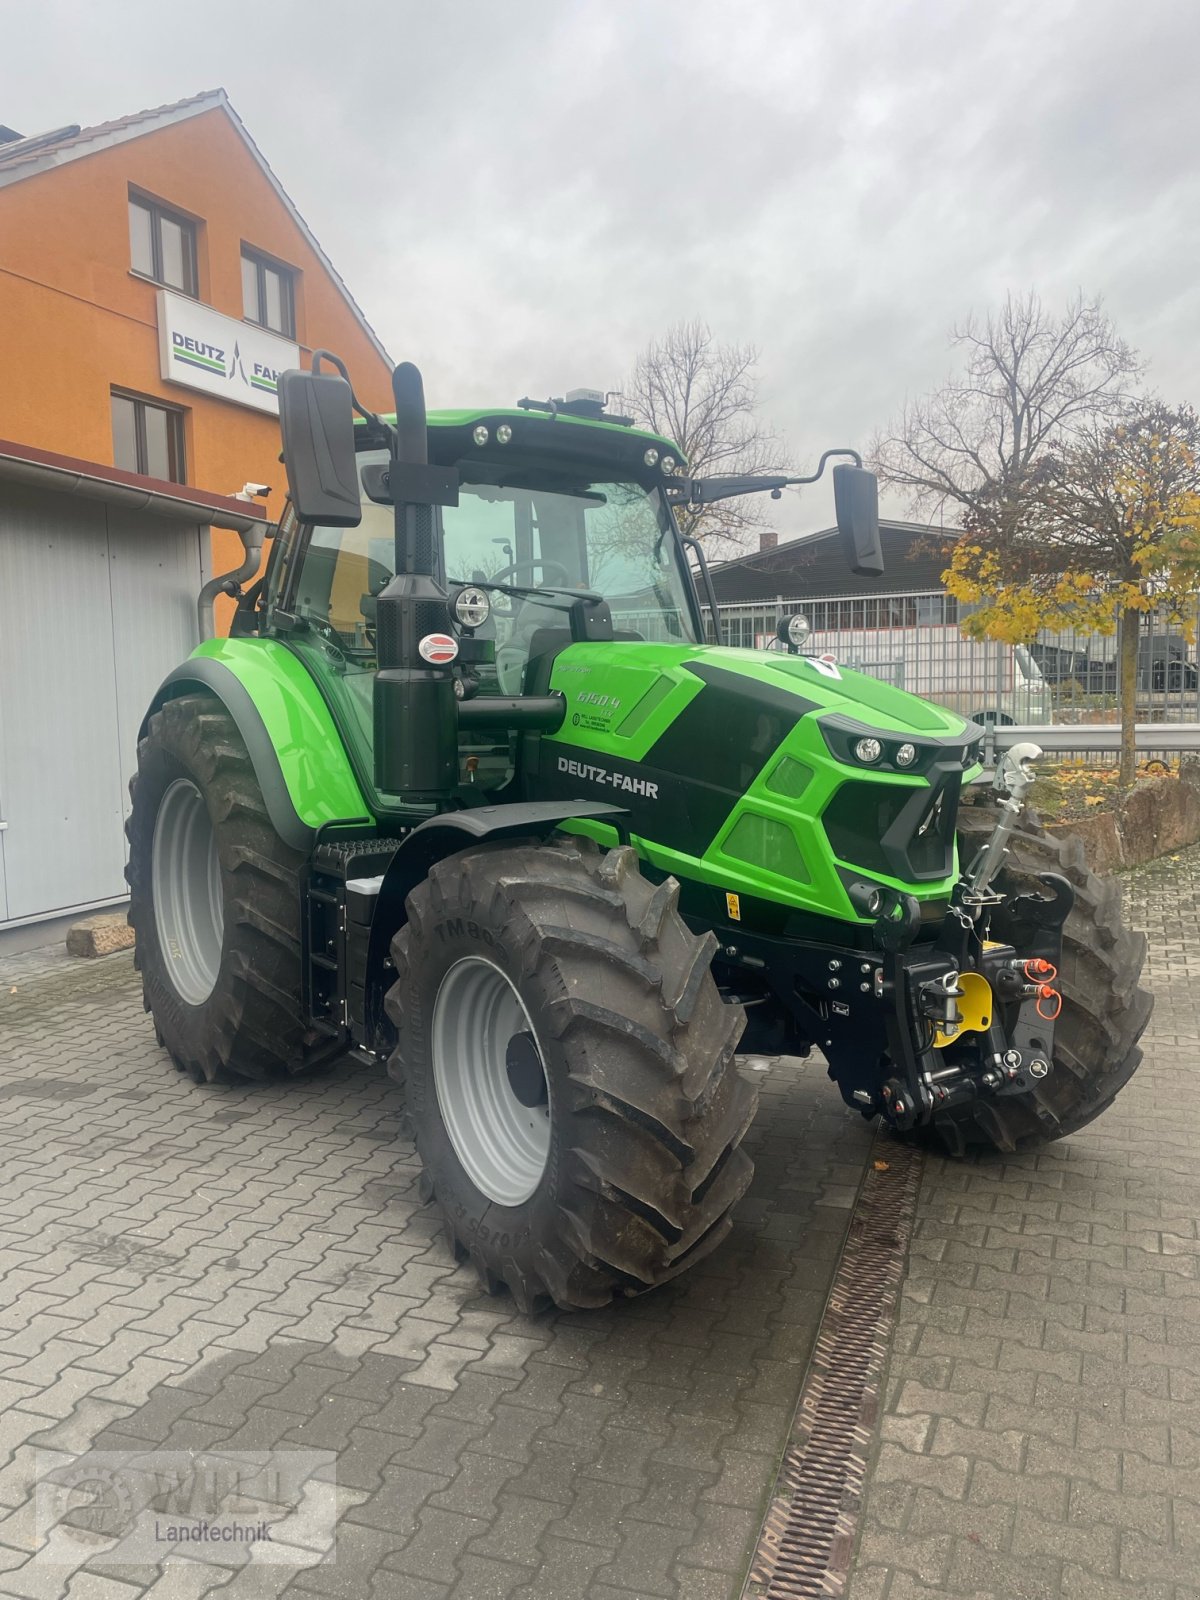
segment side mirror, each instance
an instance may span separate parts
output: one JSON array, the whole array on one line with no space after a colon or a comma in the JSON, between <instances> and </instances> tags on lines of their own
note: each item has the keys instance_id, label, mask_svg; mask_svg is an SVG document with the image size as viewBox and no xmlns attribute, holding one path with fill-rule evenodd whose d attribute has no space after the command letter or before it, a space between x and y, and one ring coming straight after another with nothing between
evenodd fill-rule
<instances>
[{"instance_id":1,"label":"side mirror","mask_svg":"<svg viewBox=\"0 0 1200 1600\"><path fill-rule=\"evenodd\" d=\"M880 576L885 569L880 539L878 508L878 484L875 475L866 469L847 464L840 464L832 468L836 517L847 563L857 576Z\"/></svg>"},{"instance_id":2,"label":"side mirror","mask_svg":"<svg viewBox=\"0 0 1200 1600\"><path fill-rule=\"evenodd\" d=\"M344 378L332 375L291 369L281 373L277 385L284 458L290 494L297 518L303 522L343 527L358 526L362 515L359 481L356 461L351 386Z\"/></svg>"}]
</instances>

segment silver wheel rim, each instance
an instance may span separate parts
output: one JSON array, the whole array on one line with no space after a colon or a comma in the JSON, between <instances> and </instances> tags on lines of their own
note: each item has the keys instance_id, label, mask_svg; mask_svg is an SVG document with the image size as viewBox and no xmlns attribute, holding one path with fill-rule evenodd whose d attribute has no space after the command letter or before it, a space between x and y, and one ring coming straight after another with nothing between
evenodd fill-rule
<instances>
[{"instance_id":1,"label":"silver wheel rim","mask_svg":"<svg viewBox=\"0 0 1200 1600\"><path fill-rule=\"evenodd\" d=\"M495 1203L510 1207L526 1201L536 1190L548 1165L551 1140L549 1085L540 1048L526 1008L512 983L498 967L482 957L466 957L453 964L441 981L434 1006L431 1043L435 1086L442 1119L459 1161L478 1190ZM534 1105L528 1103L536 1091L542 1098Z\"/></svg>"},{"instance_id":2,"label":"silver wheel rim","mask_svg":"<svg viewBox=\"0 0 1200 1600\"><path fill-rule=\"evenodd\" d=\"M180 997L188 1004L200 1005L211 995L219 973L223 941L223 908L220 866L214 832L202 794L189 779L177 779L166 789L156 818L152 848L152 891L156 926L166 971Z\"/></svg>"}]
</instances>

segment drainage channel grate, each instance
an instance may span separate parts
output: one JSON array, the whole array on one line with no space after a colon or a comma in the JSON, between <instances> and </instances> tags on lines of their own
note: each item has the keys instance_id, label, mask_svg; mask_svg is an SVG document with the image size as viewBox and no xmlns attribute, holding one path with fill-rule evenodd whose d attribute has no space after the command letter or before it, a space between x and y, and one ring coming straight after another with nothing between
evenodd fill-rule
<instances>
[{"instance_id":1,"label":"drainage channel grate","mask_svg":"<svg viewBox=\"0 0 1200 1600\"><path fill-rule=\"evenodd\" d=\"M880 1404L880 1385L912 1226L922 1161L918 1151L880 1136L873 1145L871 1166L859 1195L771 1501L743 1593L744 1600L797 1600L844 1595L860 1512L866 1466Z\"/></svg>"}]
</instances>

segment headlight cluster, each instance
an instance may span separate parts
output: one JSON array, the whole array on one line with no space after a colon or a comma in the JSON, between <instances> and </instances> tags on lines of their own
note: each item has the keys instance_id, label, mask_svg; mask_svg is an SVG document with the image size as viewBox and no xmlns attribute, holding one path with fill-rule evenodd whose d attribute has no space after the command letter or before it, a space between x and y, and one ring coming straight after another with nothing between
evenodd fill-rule
<instances>
[{"instance_id":1,"label":"headlight cluster","mask_svg":"<svg viewBox=\"0 0 1200 1600\"><path fill-rule=\"evenodd\" d=\"M482 448L488 444L490 435L488 426L482 423L475 426L472 435L475 445ZM501 423L496 427L495 434L496 442L501 445L506 445L511 441L513 434L512 427L506 423Z\"/></svg>"},{"instance_id":2,"label":"headlight cluster","mask_svg":"<svg viewBox=\"0 0 1200 1600\"><path fill-rule=\"evenodd\" d=\"M644 451L643 458L644 465L651 468L658 465L663 473L669 476L679 471L679 463L675 457L669 453L661 455L657 448L649 447Z\"/></svg>"},{"instance_id":3,"label":"headlight cluster","mask_svg":"<svg viewBox=\"0 0 1200 1600\"><path fill-rule=\"evenodd\" d=\"M885 755L885 747L882 741L872 736L864 736L856 740L852 746L854 757L865 765L876 765ZM917 761L919 753L917 746L910 742L904 742L893 750L890 758L893 765L901 770L911 768Z\"/></svg>"},{"instance_id":4,"label":"headlight cluster","mask_svg":"<svg viewBox=\"0 0 1200 1600\"><path fill-rule=\"evenodd\" d=\"M961 744L960 739L950 735L939 738L936 734L928 738L871 727L845 714L831 713L820 718L818 725L829 752L842 765L916 777L960 762L968 767L974 763L974 746Z\"/></svg>"},{"instance_id":5,"label":"headlight cluster","mask_svg":"<svg viewBox=\"0 0 1200 1600\"><path fill-rule=\"evenodd\" d=\"M842 764L898 774L917 775L929 766L930 761L938 758L938 749L901 733L889 733L885 730L874 730L849 718L836 716L822 718L819 725L830 752ZM785 631L781 623L780 634Z\"/></svg>"}]
</instances>

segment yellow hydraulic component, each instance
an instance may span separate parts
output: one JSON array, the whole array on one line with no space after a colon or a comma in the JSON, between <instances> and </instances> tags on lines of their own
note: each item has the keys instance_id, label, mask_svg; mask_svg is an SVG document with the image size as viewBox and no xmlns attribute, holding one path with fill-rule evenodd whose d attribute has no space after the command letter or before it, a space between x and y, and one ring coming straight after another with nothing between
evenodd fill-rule
<instances>
[{"instance_id":1,"label":"yellow hydraulic component","mask_svg":"<svg viewBox=\"0 0 1200 1600\"><path fill-rule=\"evenodd\" d=\"M987 980L979 973L965 972L960 974L959 984L962 991L957 1003L963 1020L955 1032L948 1034L940 1029L935 1033L934 1048L943 1049L967 1032L985 1032L990 1025L994 1010L992 991Z\"/></svg>"}]
</instances>

